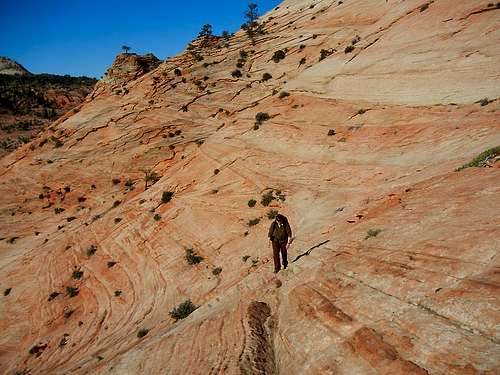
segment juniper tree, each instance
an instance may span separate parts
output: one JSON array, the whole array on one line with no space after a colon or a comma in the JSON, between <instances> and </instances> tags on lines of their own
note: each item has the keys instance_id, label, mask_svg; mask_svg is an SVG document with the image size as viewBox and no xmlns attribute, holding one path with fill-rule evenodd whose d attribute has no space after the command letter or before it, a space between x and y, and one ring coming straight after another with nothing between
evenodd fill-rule
<instances>
[{"instance_id":1,"label":"juniper tree","mask_svg":"<svg viewBox=\"0 0 500 375\"><path fill-rule=\"evenodd\" d=\"M213 36L212 25L208 24L204 24L206 25L203 25L201 30L198 35L199 38L205 38Z\"/></svg>"},{"instance_id":2,"label":"juniper tree","mask_svg":"<svg viewBox=\"0 0 500 375\"><path fill-rule=\"evenodd\" d=\"M248 8L244 15L247 22L244 24L244 28L245 28L250 38L252 39L255 33L257 26L258 12L258 8L257 4L253 3L249 3Z\"/></svg>"}]
</instances>

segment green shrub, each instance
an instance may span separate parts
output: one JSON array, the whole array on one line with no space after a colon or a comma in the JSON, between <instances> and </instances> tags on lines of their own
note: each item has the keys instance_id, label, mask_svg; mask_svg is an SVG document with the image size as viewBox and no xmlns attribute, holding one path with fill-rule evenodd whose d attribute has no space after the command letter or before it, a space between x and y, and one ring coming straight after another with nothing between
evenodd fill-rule
<instances>
[{"instance_id":1,"label":"green shrub","mask_svg":"<svg viewBox=\"0 0 500 375\"><path fill-rule=\"evenodd\" d=\"M254 199L250 199L248 202L248 206L250 207L254 207L256 205L257 201Z\"/></svg>"},{"instance_id":2,"label":"green shrub","mask_svg":"<svg viewBox=\"0 0 500 375\"><path fill-rule=\"evenodd\" d=\"M248 221L248 226L253 226L257 225L260 221L260 218L255 218Z\"/></svg>"},{"instance_id":3,"label":"green shrub","mask_svg":"<svg viewBox=\"0 0 500 375\"><path fill-rule=\"evenodd\" d=\"M492 102L492 100L491 102L488 98L484 98L479 101L479 102L481 106L485 106Z\"/></svg>"},{"instance_id":4,"label":"green shrub","mask_svg":"<svg viewBox=\"0 0 500 375\"><path fill-rule=\"evenodd\" d=\"M344 51L345 53L346 54L351 52L356 48L352 45L350 45L346 47Z\"/></svg>"},{"instance_id":5,"label":"green shrub","mask_svg":"<svg viewBox=\"0 0 500 375\"><path fill-rule=\"evenodd\" d=\"M268 73L264 73L262 77L262 81L267 81L271 79L272 77L272 75Z\"/></svg>"},{"instance_id":6,"label":"green shrub","mask_svg":"<svg viewBox=\"0 0 500 375\"><path fill-rule=\"evenodd\" d=\"M246 255L242 257L242 261L245 262L251 257L248 255Z\"/></svg>"},{"instance_id":7,"label":"green shrub","mask_svg":"<svg viewBox=\"0 0 500 375\"><path fill-rule=\"evenodd\" d=\"M79 289L78 287L68 286L66 289L66 291L67 295L71 298L77 296L79 293Z\"/></svg>"},{"instance_id":8,"label":"green shrub","mask_svg":"<svg viewBox=\"0 0 500 375\"><path fill-rule=\"evenodd\" d=\"M260 125L261 124L265 121L269 120L270 118L269 114L266 112L260 112L255 115L256 124Z\"/></svg>"},{"instance_id":9,"label":"green shrub","mask_svg":"<svg viewBox=\"0 0 500 375\"><path fill-rule=\"evenodd\" d=\"M59 214L63 212L64 211L66 210L63 208L54 208L54 210L55 214Z\"/></svg>"},{"instance_id":10,"label":"green shrub","mask_svg":"<svg viewBox=\"0 0 500 375\"><path fill-rule=\"evenodd\" d=\"M357 111L357 115L361 115L367 112L366 111L365 109L360 109Z\"/></svg>"},{"instance_id":11,"label":"green shrub","mask_svg":"<svg viewBox=\"0 0 500 375\"><path fill-rule=\"evenodd\" d=\"M160 221L161 219L161 215L159 214L155 214L154 219L156 221Z\"/></svg>"},{"instance_id":12,"label":"green shrub","mask_svg":"<svg viewBox=\"0 0 500 375\"><path fill-rule=\"evenodd\" d=\"M167 192L163 192L162 196L161 201L163 204L168 203L172 198L174 193L170 191L165 191Z\"/></svg>"},{"instance_id":13,"label":"green shrub","mask_svg":"<svg viewBox=\"0 0 500 375\"><path fill-rule=\"evenodd\" d=\"M328 132L328 136L332 136L336 134L336 131L334 129L330 129Z\"/></svg>"},{"instance_id":14,"label":"green shrub","mask_svg":"<svg viewBox=\"0 0 500 375\"><path fill-rule=\"evenodd\" d=\"M496 147L491 148L483 152L477 156L470 162L456 169L456 171L460 171L466 168L473 167L481 167L485 166L486 162L491 159L496 157L496 156L500 155L500 146L496 146Z\"/></svg>"},{"instance_id":15,"label":"green shrub","mask_svg":"<svg viewBox=\"0 0 500 375\"><path fill-rule=\"evenodd\" d=\"M277 190L276 193L277 199L283 202L285 201L285 195L279 190Z\"/></svg>"},{"instance_id":16,"label":"green shrub","mask_svg":"<svg viewBox=\"0 0 500 375\"><path fill-rule=\"evenodd\" d=\"M275 199L271 190L263 195L262 194L261 203L264 206L268 206L271 202L271 201Z\"/></svg>"},{"instance_id":17,"label":"green shrub","mask_svg":"<svg viewBox=\"0 0 500 375\"><path fill-rule=\"evenodd\" d=\"M306 57L303 57L299 62L299 66L303 65L305 64L307 60L306 61Z\"/></svg>"},{"instance_id":18,"label":"green shrub","mask_svg":"<svg viewBox=\"0 0 500 375\"><path fill-rule=\"evenodd\" d=\"M320 54L319 61L321 61L332 54L333 52L333 50L331 49L327 50L323 49L321 49Z\"/></svg>"},{"instance_id":19,"label":"green shrub","mask_svg":"<svg viewBox=\"0 0 500 375\"><path fill-rule=\"evenodd\" d=\"M95 254L97 250L97 247L95 245L91 245L87 248L86 253L86 255L90 257L91 256Z\"/></svg>"},{"instance_id":20,"label":"green shrub","mask_svg":"<svg viewBox=\"0 0 500 375\"><path fill-rule=\"evenodd\" d=\"M154 171L150 170L145 172L145 176L146 190L148 186L148 183L154 184L159 181L161 177Z\"/></svg>"},{"instance_id":21,"label":"green shrub","mask_svg":"<svg viewBox=\"0 0 500 375\"><path fill-rule=\"evenodd\" d=\"M419 10L420 8L420 12L422 12L428 9L429 5L429 3L427 3L423 4L422 6L420 6Z\"/></svg>"},{"instance_id":22,"label":"green shrub","mask_svg":"<svg viewBox=\"0 0 500 375\"><path fill-rule=\"evenodd\" d=\"M112 183L115 185L119 184L121 181L121 180L117 178L113 178L115 179L112 179Z\"/></svg>"},{"instance_id":23,"label":"green shrub","mask_svg":"<svg viewBox=\"0 0 500 375\"><path fill-rule=\"evenodd\" d=\"M176 320L184 319L197 309L197 305L196 307L189 299L180 304L169 312L170 317L171 317Z\"/></svg>"},{"instance_id":24,"label":"green shrub","mask_svg":"<svg viewBox=\"0 0 500 375\"><path fill-rule=\"evenodd\" d=\"M277 210L271 209L267 212L267 215L268 219L273 220L277 216L278 212Z\"/></svg>"},{"instance_id":25,"label":"green shrub","mask_svg":"<svg viewBox=\"0 0 500 375\"><path fill-rule=\"evenodd\" d=\"M222 272L222 268L220 267L216 267L212 269L212 274L214 275L218 275Z\"/></svg>"},{"instance_id":26,"label":"green shrub","mask_svg":"<svg viewBox=\"0 0 500 375\"><path fill-rule=\"evenodd\" d=\"M371 229L367 231L367 236L366 234L365 240L371 237L375 237L383 230L379 229Z\"/></svg>"},{"instance_id":27,"label":"green shrub","mask_svg":"<svg viewBox=\"0 0 500 375\"><path fill-rule=\"evenodd\" d=\"M140 338L141 338L147 335L149 331L149 329L143 328L144 329L140 329L137 333L137 337Z\"/></svg>"},{"instance_id":28,"label":"green shrub","mask_svg":"<svg viewBox=\"0 0 500 375\"><path fill-rule=\"evenodd\" d=\"M188 248L187 250L186 248L186 252L185 256L188 263L188 264L192 265L199 264L202 260L203 262L204 258L196 254L192 248Z\"/></svg>"},{"instance_id":29,"label":"green shrub","mask_svg":"<svg viewBox=\"0 0 500 375\"><path fill-rule=\"evenodd\" d=\"M242 77L242 74L240 70L236 69L237 70L234 70L231 74L233 78L238 78Z\"/></svg>"},{"instance_id":30,"label":"green shrub","mask_svg":"<svg viewBox=\"0 0 500 375\"><path fill-rule=\"evenodd\" d=\"M286 57L286 53L282 50L277 50L279 51L275 51L273 55L272 60L276 63L280 62L280 61Z\"/></svg>"},{"instance_id":31,"label":"green shrub","mask_svg":"<svg viewBox=\"0 0 500 375\"><path fill-rule=\"evenodd\" d=\"M72 278L75 279L81 279L84 273L84 272L79 269L78 270L74 270L72 274Z\"/></svg>"}]
</instances>

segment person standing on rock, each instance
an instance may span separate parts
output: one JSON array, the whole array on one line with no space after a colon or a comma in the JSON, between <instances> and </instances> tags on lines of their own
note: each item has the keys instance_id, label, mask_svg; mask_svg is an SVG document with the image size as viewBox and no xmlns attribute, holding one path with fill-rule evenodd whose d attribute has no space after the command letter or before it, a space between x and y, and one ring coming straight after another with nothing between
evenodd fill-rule
<instances>
[{"instance_id":1,"label":"person standing on rock","mask_svg":"<svg viewBox=\"0 0 500 375\"><path fill-rule=\"evenodd\" d=\"M274 273L279 272L281 268L280 255L281 252L281 258L284 270L288 266L287 251L292 239L292 232L287 218L283 215L277 214L275 218L270 227L268 236L273 249L274 269Z\"/></svg>"}]
</instances>

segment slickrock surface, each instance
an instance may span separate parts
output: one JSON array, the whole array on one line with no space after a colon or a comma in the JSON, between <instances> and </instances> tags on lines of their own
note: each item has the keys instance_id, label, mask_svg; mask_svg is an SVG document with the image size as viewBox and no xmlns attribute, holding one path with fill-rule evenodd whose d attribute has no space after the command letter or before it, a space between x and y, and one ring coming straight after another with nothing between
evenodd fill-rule
<instances>
[{"instance_id":1,"label":"slickrock surface","mask_svg":"<svg viewBox=\"0 0 500 375\"><path fill-rule=\"evenodd\" d=\"M261 18L265 34L256 36L254 46L242 30L227 40L211 40L164 62L149 72L136 70L128 55L121 55L77 113L63 117L31 143L0 160L0 286L6 295L0 295L0 367L3 373L68 374L497 374L500 367L499 259L500 239L500 164L494 156L483 166L456 170L482 152L500 145L499 101L500 85L499 9L485 1L437 0L425 7L422 1L287 1ZM290 267L274 276L267 238L269 208L288 216L295 236L289 251ZM189 298L198 308L184 320L175 321L168 312ZM145 190L145 172L154 170L161 178ZM205 259L192 266L186 261L186 247ZM275 198L267 208L260 203L262 195L272 190ZM271 117L255 129L255 115L264 111ZM275 63L271 57L280 48L287 56ZM241 57L241 77L231 75ZM172 200L162 203L162 193L172 191ZM254 218L262 218L256 226L247 224ZM247 206L250 199L258 201L255 207ZM273 78L261 80L265 72Z\"/></svg>"}]
</instances>

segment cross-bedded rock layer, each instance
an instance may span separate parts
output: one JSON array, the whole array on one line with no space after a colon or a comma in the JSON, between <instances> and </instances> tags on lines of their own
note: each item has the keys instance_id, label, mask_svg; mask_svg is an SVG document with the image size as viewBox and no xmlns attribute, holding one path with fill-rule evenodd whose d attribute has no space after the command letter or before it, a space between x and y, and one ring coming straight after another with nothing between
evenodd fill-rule
<instances>
[{"instance_id":1,"label":"cross-bedded rock layer","mask_svg":"<svg viewBox=\"0 0 500 375\"><path fill-rule=\"evenodd\" d=\"M495 374L499 367L499 309L500 171L494 157L483 167L455 171L484 150L500 145L498 9L485 2L440 0L427 4L417 1L288 1L259 19L266 33L257 35L253 44L242 30L227 40L214 38L158 65L126 78L117 64L76 113L58 120L36 140L1 160L0 209L0 285L5 291L0 308L0 364L4 373L190 374L240 373L283 374ZM288 216L294 233L289 269L274 275L266 237L271 207ZM198 308L187 318L175 321L168 312L189 298ZM186 248L204 260L191 266L186 259ZM260 197L271 190L275 199L263 207Z\"/></svg>"}]
</instances>

